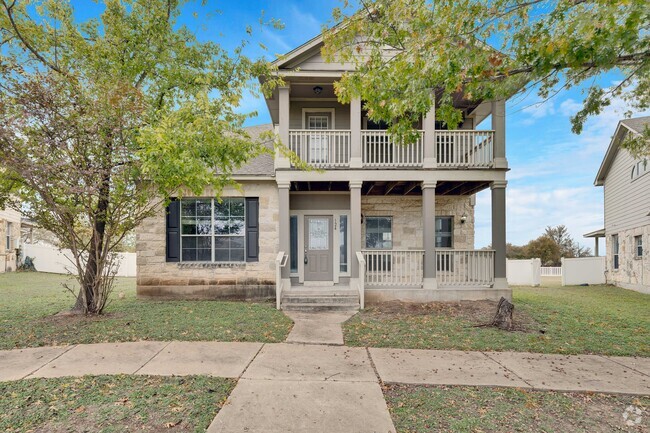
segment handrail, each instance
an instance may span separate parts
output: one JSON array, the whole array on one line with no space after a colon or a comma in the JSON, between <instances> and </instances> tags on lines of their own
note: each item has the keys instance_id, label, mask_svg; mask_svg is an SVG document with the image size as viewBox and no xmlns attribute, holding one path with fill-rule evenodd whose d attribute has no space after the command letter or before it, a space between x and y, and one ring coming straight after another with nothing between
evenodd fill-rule
<instances>
[{"instance_id":1,"label":"handrail","mask_svg":"<svg viewBox=\"0 0 650 433\"><path fill-rule=\"evenodd\" d=\"M286 265L288 261L288 255L284 251L280 251L276 257L275 261L276 269L276 309L281 310L281 302L283 285L282 278L282 270Z\"/></svg>"},{"instance_id":2,"label":"handrail","mask_svg":"<svg viewBox=\"0 0 650 433\"><path fill-rule=\"evenodd\" d=\"M359 295L360 309L364 309L365 303L365 285L366 261L362 252L356 252L356 256L359 263L359 272L358 287Z\"/></svg>"}]
</instances>

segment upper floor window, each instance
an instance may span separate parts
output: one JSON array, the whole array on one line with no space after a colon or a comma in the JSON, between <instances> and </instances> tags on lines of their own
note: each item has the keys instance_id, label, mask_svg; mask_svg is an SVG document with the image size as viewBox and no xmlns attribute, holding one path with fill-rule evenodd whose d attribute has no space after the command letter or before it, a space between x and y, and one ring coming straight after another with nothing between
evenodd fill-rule
<instances>
[{"instance_id":1,"label":"upper floor window","mask_svg":"<svg viewBox=\"0 0 650 433\"><path fill-rule=\"evenodd\" d=\"M241 198L224 198L221 203L212 199L183 199L181 205L181 261L244 262L245 258L245 200Z\"/></svg>"},{"instance_id":2,"label":"upper floor window","mask_svg":"<svg viewBox=\"0 0 650 433\"><path fill-rule=\"evenodd\" d=\"M634 180L650 172L650 160L646 159L644 159L634 164L631 175L631 180Z\"/></svg>"},{"instance_id":3,"label":"upper floor window","mask_svg":"<svg viewBox=\"0 0 650 433\"><path fill-rule=\"evenodd\" d=\"M643 239L642 235L637 235L639 236L635 236L634 240L635 252L635 256L640 259L643 255Z\"/></svg>"},{"instance_id":4,"label":"upper floor window","mask_svg":"<svg viewBox=\"0 0 650 433\"><path fill-rule=\"evenodd\" d=\"M616 235L612 235L612 249L613 265L613 269L618 269L619 267L619 242L618 235L614 234Z\"/></svg>"}]
</instances>

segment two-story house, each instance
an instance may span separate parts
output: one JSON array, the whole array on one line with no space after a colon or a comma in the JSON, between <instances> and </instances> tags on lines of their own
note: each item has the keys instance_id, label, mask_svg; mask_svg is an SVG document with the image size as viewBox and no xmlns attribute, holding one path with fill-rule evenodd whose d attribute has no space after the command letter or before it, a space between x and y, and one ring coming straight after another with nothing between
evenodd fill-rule
<instances>
[{"instance_id":1,"label":"two-story house","mask_svg":"<svg viewBox=\"0 0 650 433\"><path fill-rule=\"evenodd\" d=\"M446 130L431 111L418 122L419 139L411 145L396 144L383 125L370 121L359 98L346 105L337 101L333 85L351 65L325 62L321 55L322 39L319 35L275 62L286 84L266 100L273 124L249 129L253 137L268 129L299 158L319 170L300 170L282 153L260 156L234 175L242 189L226 189L220 203L209 189L200 197L183 197L142 224L137 235L139 296L177 298L246 298L278 296L278 306L315 305L363 306L364 301L399 300L415 301L493 299L512 296L506 280L506 186L505 101L471 101L458 94L455 102L465 115L458 130ZM492 249L474 250L474 217L475 193L490 188L492 208ZM492 120L489 129L478 129L488 118Z\"/></svg>"},{"instance_id":2,"label":"two-story house","mask_svg":"<svg viewBox=\"0 0 650 433\"><path fill-rule=\"evenodd\" d=\"M604 191L604 229L587 234L586 237L605 237L607 262L607 282L618 286L650 294L650 159L634 159L630 152L619 145L630 135L641 135L645 128L650 128L650 116L631 119L620 120L599 170L595 182L595 186L602 186Z\"/></svg>"}]
</instances>

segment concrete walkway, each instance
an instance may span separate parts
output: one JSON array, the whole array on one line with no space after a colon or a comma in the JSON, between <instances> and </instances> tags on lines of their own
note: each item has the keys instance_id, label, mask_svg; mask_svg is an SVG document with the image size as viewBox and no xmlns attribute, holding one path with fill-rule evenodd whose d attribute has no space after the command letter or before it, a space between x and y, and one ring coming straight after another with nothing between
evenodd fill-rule
<instances>
[{"instance_id":1,"label":"concrete walkway","mask_svg":"<svg viewBox=\"0 0 650 433\"><path fill-rule=\"evenodd\" d=\"M506 352L475 352L362 348L329 345L198 342L132 342L50 347L0 351L0 381L45 377L80 376L88 374L208 375L240 379L238 384L210 427L209 432L375 432L395 432L379 383L498 386L540 390L581 391L650 395L650 358L614 357L590 355L572 356Z\"/></svg>"},{"instance_id":2,"label":"concrete walkway","mask_svg":"<svg viewBox=\"0 0 650 433\"><path fill-rule=\"evenodd\" d=\"M294 321L294 325L286 341L290 343L321 344L336 345L344 345L342 328L341 324L358 312L358 310L346 312L305 312L287 311L284 313Z\"/></svg>"}]
</instances>

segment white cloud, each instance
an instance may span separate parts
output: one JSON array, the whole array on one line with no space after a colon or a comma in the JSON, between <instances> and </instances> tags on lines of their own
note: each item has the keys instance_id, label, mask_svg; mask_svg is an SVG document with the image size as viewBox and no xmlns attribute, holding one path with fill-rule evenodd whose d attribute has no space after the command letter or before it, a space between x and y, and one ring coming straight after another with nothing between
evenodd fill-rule
<instances>
[{"instance_id":1,"label":"white cloud","mask_svg":"<svg viewBox=\"0 0 650 433\"><path fill-rule=\"evenodd\" d=\"M539 100L534 103L525 107L521 111L529 116L523 120L521 123L529 125L534 123L538 120L555 114L556 110L554 104L552 100L544 101Z\"/></svg>"},{"instance_id":2,"label":"white cloud","mask_svg":"<svg viewBox=\"0 0 650 433\"><path fill-rule=\"evenodd\" d=\"M569 117L575 115L577 111L579 111L583 106L583 104L573 99L569 98L561 103L559 108L559 112L563 115Z\"/></svg>"}]
</instances>

